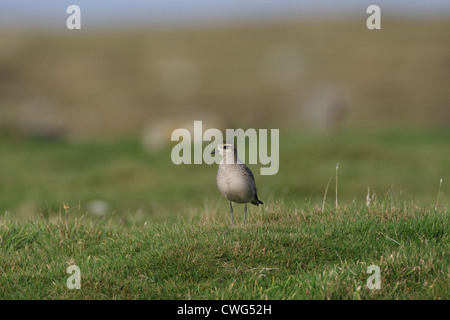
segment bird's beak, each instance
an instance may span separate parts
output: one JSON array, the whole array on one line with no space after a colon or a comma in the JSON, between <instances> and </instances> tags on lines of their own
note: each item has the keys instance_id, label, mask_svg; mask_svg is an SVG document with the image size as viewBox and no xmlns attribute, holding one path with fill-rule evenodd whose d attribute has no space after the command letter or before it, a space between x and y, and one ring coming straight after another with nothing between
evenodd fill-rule
<instances>
[{"instance_id":1,"label":"bird's beak","mask_svg":"<svg viewBox=\"0 0 450 320\"><path fill-rule=\"evenodd\" d=\"M216 151L215 148L211 153L211 155L215 155Z\"/></svg>"}]
</instances>

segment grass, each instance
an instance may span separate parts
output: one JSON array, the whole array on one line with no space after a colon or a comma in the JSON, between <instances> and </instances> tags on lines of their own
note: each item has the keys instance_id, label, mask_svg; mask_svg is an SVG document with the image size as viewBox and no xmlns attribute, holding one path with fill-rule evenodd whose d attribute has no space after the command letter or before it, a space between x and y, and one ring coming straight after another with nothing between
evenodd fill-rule
<instances>
[{"instance_id":1,"label":"grass","mask_svg":"<svg viewBox=\"0 0 450 320\"><path fill-rule=\"evenodd\" d=\"M175 166L167 159L170 149L149 155L142 151L134 138L73 144L66 142L33 140L3 136L1 163L0 204L3 212L0 221L0 299L449 299L449 214L445 180L448 175L448 132L416 132L365 133L343 132L330 136L311 135L282 131L280 150L280 172L274 176L259 176L257 166L253 166L264 206L250 208L247 228L242 227L242 206L235 205L236 227L230 227L227 202L216 191L214 176L217 167L203 165ZM69 290L66 286L68 265L79 265L81 272L81 290ZM372 265L380 266L381 290L367 289L367 268ZM105 215L95 216L87 209L86 202L98 198L108 201L110 208ZM338 174L338 207L335 198L335 174ZM370 206L366 206L369 185Z\"/></svg>"},{"instance_id":2,"label":"grass","mask_svg":"<svg viewBox=\"0 0 450 320\"><path fill-rule=\"evenodd\" d=\"M381 32L367 31L364 21L298 22L183 30L179 29L101 32L62 33L0 32L0 270L0 298L5 299L449 299L449 269L448 249L450 136L448 123L449 79L449 20L400 21L384 20ZM219 128L280 128L280 170L275 176L260 176L258 165L251 165L264 206L250 209L247 228L229 226L228 203L220 196L215 183L216 166L199 165L177 166L170 161L170 145L149 154L142 148L138 132L160 123L178 127L203 118ZM75 263L82 271L82 290L68 290L66 268ZM382 283L380 291L366 288L368 266L380 266ZM107 209L97 216L89 204L101 200ZM236 223L242 220L241 206L235 205Z\"/></svg>"},{"instance_id":3,"label":"grass","mask_svg":"<svg viewBox=\"0 0 450 320\"><path fill-rule=\"evenodd\" d=\"M227 204L220 196L215 183L216 166L200 165L174 165L170 160L170 147L149 155L142 149L137 138L133 137L104 141L78 143L59 141L46 141L0 136L0 164L0 213L8 212L13 220L25 220L34 215L64 212L63 203L87 213L90 201L101 200L110 204L106 215L115 214L126 220L139 219L142 223L148 217L165 219L187 214L201 207L217 207L226 212ZM260 176L258 165L249 165L255 174L259 195L262 201L270 197L300 204L309 203L322 204L325 189L330 178L327 202L335 202L335 166L339 161L339 202L365 202L368 188L378 195L388 193L395 194L399 201L413 201L420 206L430 206L436 203L440 179L444 178L438 203L445 208L449 203L446 181L450 156L447 146L450 136L448 131L399 131L364 133L357 131L342 132L331 135L315 135L299 132L282 130L280 138L280 170L275 176Z\"/></svg>"},{"instance_id":4,"label":"grass","mask_svg":"<svg viewBox=\"0 0 450 320\"><path fill-rule=\"evenodd\" d=\"M253 167L264 207L250 207L247 229L242 228L242 206L235 205L237 227L230 227L227 203L216 190L214 178L216 167L203 165L175 166L169 160L170 149L149 155L143 152L136 138L80 143L38 140L2 136L0 150L9 157L1 157L0 182L0 299L449 299L449 214L445 180L448 175L448 131L399 132L365 133L344 132L325 136L285 132L280 137L280 172L274 176L259 176L257 165ZM81 272L81 290L69 290L66 286L68 265L79 265ZM372 265L380 266L381 290L367 289L367 268ZM87 202L100 198L111 206L104 215L97 216L88 210ZM370 207L366 206L368 185L370 189ZM338 203L335 198L336 185L338 189Z\"/></svg>"},{"instance_id":5,"label":"grass","mask_svg":"<svg viewBox=\"0 0 450 320\"><path fill-rule=\"evenodd\" d=\"M416 207L410 204L389 202L385 199L371 204L370 208L357 204L343 206L336 210L328 206L324 212L313 207L299 209L276 201L270 201L261 209L251 208L247 228L240 226L231 227L227 216L213 210L207 213L199 210L189 218L180 217L176 222L151 222L125 226L111 219L97 222L78 212L69 211L67 219L62 215L58 214L24 223L14 223L3 220L0 224L0 283L2 299L449 299L449 243L448 210ZM69 290L66 286L67 277L66 268L74 263L81 269L81 290ZM366 285L369 275L366 268L371 265L379 265L381 274L381 290L369 290Z\"/></svg>"}]
</instances>

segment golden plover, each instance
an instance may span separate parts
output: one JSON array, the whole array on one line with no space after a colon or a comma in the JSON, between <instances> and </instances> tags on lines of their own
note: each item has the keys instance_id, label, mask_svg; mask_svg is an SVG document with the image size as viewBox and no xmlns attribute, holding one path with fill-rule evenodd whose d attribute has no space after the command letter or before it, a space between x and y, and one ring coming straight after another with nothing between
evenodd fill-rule
<instances>
[{"instance_id":1,"label":"golden plover","mask_svg":"<svg viewBox=\"0 0 450 320\"><path fill-rule=\"evenodd\" d=\"M223 196L229 200L231 219L231 225L233 225L233 209L232 202L244 203L244 226L245 226L247 207L247 203L249 202L257 206L264 203L258 199L256 186L254 176L252 172L237 156L237 150L233 143L225 142L218 145L217 150L213 150L212 154L219 153L222 157L216 177L218 187Z\"/></svg>"}]
</instances>

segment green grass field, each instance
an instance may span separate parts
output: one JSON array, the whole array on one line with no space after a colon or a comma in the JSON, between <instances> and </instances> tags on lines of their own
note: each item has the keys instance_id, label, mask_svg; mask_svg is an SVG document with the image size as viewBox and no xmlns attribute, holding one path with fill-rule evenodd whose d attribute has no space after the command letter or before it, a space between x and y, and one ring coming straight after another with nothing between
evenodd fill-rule
<instances>
[{"instance_id":1,"label":"green grass field","mask_svg":"<svg viewBox=\"0 0 450 320\"><path fill-rule=\"evenodd\" d=\"M364 133L345 132L331 136L310 135L290 132L280 136L280 172L274 176L260 176L258 166L252 166L264 206L250 208L247 228L242 227L243 205L235 205L235 227L230 226L227 201L220 196L215 184L216 165L173 165L170 160L170 147L150 156L142 150L134 137L115 141L80 143L55 142L6 137L2 138L1 163L0 205L3 211L0 223L0 298L7 299L449 299L449 200L445 178L448 174L449 155L447 145L450 132L402 132ZM73 264L81 267L81 290L68 290L66 268ZM381 273L381 290L369 290L366 285L369 265L379 265ZM85 204L94 199L103 199L111 208L102 216L92 215ZM338 182L339 208L335 208L335 163L339 161ZM366 202L367 186L375 197L368 208ZM443 176L444 181L438 196L439 181ZM325 201L325 190L330 179Z\"/></svg>"},{"instance_id":2,"label":"green grass field","mask_svg":"<svg viewBox=\"0 0 450 320\"><path fill-rule=\"evenodd\" d=\"M116 223L86 222L86 216L69 211L69 218L59 215L23 224L1 222L1 275L0 282L2 299L449 299L448 211L441 209L437 210L383 200L368 207L358 204L323 211L308 207L300 209L278 202L270 202L260 210L253 210L246 229L240 226L230 227L228 219L220 212L198 213L190 218L183 218L171 223L148 223L124 228ZM66 268L74 263L81 269L81 290L69 290L66 286L67 277ZM369 290L366 285L369 275L366 270L371 264L380 267L381 289Z\"/></svg>"},{"instance_id":3,"label":"green grass field","mask_svg":"<svg viewBox=\"0 0 450 320\"><path fill-rule=\"evenodd\" d=\"M75 32L66 29L62 19L61 31L0 29L0 299L449 299L450 111L450 21L446 19L398 19L383 17L382 30L367 30L364 17L360 19L298 20L191 28L167 28L94 30L87 26ZM166 141L161 148L142 148L147 137L169 136L173 129L190 126L194 120L205 120L205 125L223 130L229 128L280 129L280 163L277 175L261 177L258 165L251 165L263 206L249 208L246 228L242 227L243 205L235 205L235 227L230 226L228 202L221 196L215 182L216 165L174 165L170 158L172 145ZM66 286L68 265L81 267L81 290L69 290ZM381 289L368 290L368 266L380 266Z\"/></svg>"},{"instance_id":4,"label":"green grass field","mask_svg":"<svg viewBox=\"0 0 450 320\"><path fill-rule=\"evenodd\" d=\"M228 205L222 200L215 183L216 165L174 165L170 159L171 147L149 154L142 149L136 137L77 143L73 142L37 140L3 136L0 141L0 207L3 213L8 212L14 220L25 220L32 215L45 215L63 211L63 202L70 207L80 207L80 211L86 211L88 202L99 200L109 203L108 215L114 214L123 219L164 218L190 214L191 210L218 208L225 211ZM343 203L365 202L368 188L380 198L388 194L398 200L421 206L432 206L436 201L440 179L448 177L450 160L448 145L450 134L449 130L427 131L389 131L366 133L359 131L349 131L327 135L322 135L280 130L280 160L279 172L272 176L259 174L259 165L249 165L255 174L260 198L293 202L301 206L305 204L322 206L322 201L327 184L331 176L328 198L328 203L334 203L336 165L339 161L339 179L338 196ZM444 180L440 200L441 206L448 206L449 202L447 188Z\"/></svg>"}]
</instances>

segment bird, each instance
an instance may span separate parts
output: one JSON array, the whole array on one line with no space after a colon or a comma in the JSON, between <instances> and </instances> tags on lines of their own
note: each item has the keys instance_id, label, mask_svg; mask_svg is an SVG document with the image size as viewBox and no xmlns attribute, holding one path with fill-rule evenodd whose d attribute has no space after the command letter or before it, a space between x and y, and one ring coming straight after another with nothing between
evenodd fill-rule
<instances>
[{"instance_id":1,"label":"bird","mask_svg":"<svg viewBox=\"0 0 450 320\"><path fill-rule=\"evenodd\" d=\"M237 151L235 144L225 141L217 146L217 150L215 149L210 153L214 156L218 152L222 157L216 176L216 180L218 188L222 195L229 201L231 220L231 224L233 227L233 207L232 202L240 203L244 203L244 227L245 227L247 208L247 202L257 206L264 203L258 199L254 175L250 169L238 158Z\"/></svg>"}]
</instances>

